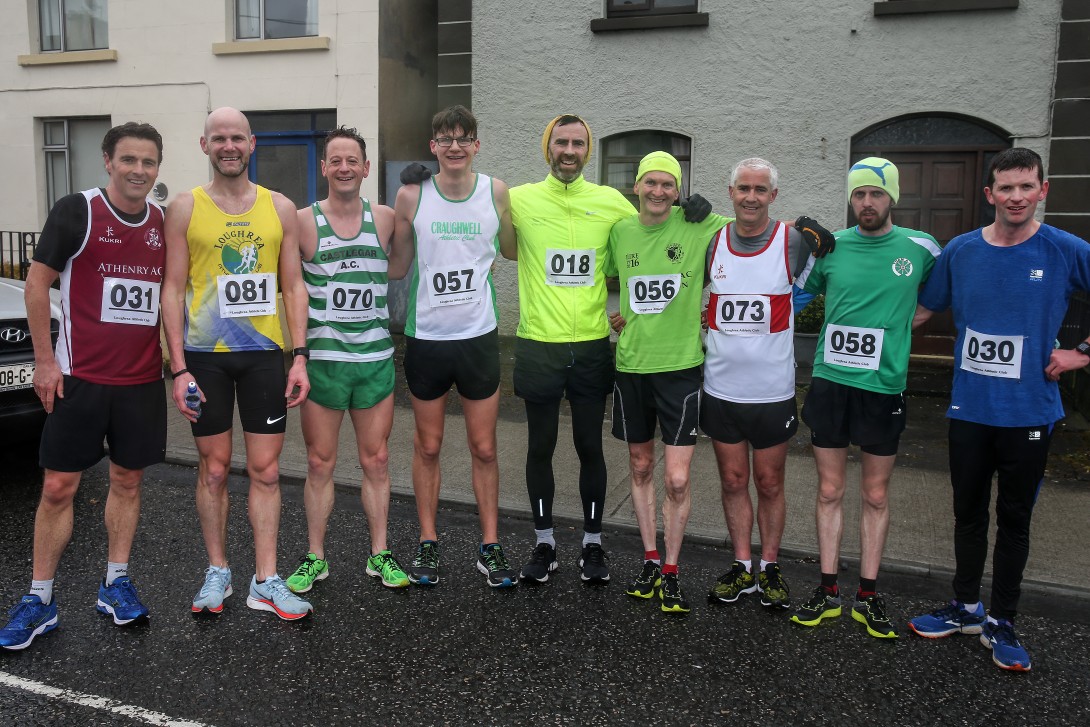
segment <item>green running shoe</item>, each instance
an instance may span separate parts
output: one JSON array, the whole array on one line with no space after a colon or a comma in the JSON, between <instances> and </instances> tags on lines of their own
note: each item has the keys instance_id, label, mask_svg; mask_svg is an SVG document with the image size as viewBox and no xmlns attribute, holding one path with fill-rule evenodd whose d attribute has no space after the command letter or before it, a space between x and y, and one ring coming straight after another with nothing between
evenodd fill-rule
<instances>
[{"instance_id":1,"label":"green running shoe","mask_svg":"<svg viewBox=\"0 0 1090 727\"><path fill-rule=\"evenodd\" d=\"M390 550L384 550L368 558L365 571L368 576L381 578L382 584L389 588L403 588L409 585L408 577L392 554Z\"/></svg>"},{"instance_id":2,"label":"green running shoe","mask_svg":"<svg viewBox=\"0 0 1090 727\"><path fill-rule=\"evenodd\" d=\"M653 597L661 584L661 573L660 566L651 560L645 562L642 570L626 593L630 596L643 599L648 599Z\"/></svg>"},{"instance_id":3,"label":"green running shoe","mask_svg":"<svg viewBox=\"0 0 1090 727\"><path fill-rule=\"evenodd\" d=\"M730 570L718 578L709 594L709 602L734 603L743 595L753 593L758 589L758 585L752 574L747 571L742 563L735 560Z\"/></svg>"},{"instance_id":4,"label":"green running shoe","mask_svg":"<svg viewBox=\"0 0 1090 727\"><path fill-rule=\"evenodd\" d=\"M764 570L758 574L758 587L761 605L767 607L788 608L790 603L789 594L789 589L781 574L778 563L772 562L767 564Z\"/></svg>"},{"instance_id":5,"label":"green running shoe","mask_svg":"<svg viewBox=\"0 0 1090 727\"><path fill-rule=\"evenodd\" d=\"M314 553L308 553L294 572L286 581L287 586L293 593L305 593L310 591L316 581L323 580L328 577L329 573L327 560L319 559Z\"/></svg>"},{"instance_id":6,"label":"green running shoe","mask_svg":"<svg viewBox=\"0 0 1090 727\"><path fill-rule=\"evenodd\" d=\"M842 612L842 602L839 595L830 595L823 586L819 585L815 589L811 598L798 608L790 619L794 623L810 627L817 626L823 619L839 617Z\"/></svg>"}]
</instances>

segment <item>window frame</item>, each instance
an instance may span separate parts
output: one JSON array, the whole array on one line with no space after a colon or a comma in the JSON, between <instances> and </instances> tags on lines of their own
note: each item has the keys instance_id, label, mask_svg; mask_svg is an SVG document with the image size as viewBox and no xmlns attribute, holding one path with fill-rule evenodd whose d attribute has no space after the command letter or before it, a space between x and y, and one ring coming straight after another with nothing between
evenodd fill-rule
<instances>
[{"instance_id":1,"label":"window frame","mask_svg":"<svg viewBox=\"0 0 1090 727\"><path fill-rule=\"evenodd\" d=\"M691 0L688 7L669 6L657 7L656 0L630 0L630 7L620 6L626 0L605 0L605 18L620 18L639 17L659 15L670 15L693 14L699 12L699 0Z\"/></svg>"},{"instance_id":2,"label":"window frame","mask_svg":"<svg viewBox=\"0 0 1090 727\"><path fill-rule=\"evenodd\" d=\"M248 35L244 36L241 34L242 18L241 14L245 0L234 0L231 20L233 28L233 39L237 42L276 41L319 37L318 0L305 0L308 16L313 12L313 33L273 37L268 37L266 24L268 20L266 9L267 0L252 0L257 3L258 10L257 23L257 35Z\"/></svg>"},{"instance_id":3,"label":"window frame","mask_svg":"<svg viewBox=\"0 0 1090 727\"><path fill-rule=\"evenodd\" d=\"M633 192L635 178L628 182L624 188L613 186L609 180L609 166L616 163L631 164L637 167L640 161L646 154L656 150L665 151L673 155L687 172L683 173L681 188L679 192L681 199L688 198L691 187L692 154L693 140L691 136L679 132L662 129L643 128L620 132L603 138L598 142L600 146L599 183L613 188L620 192L639 209L638 195ZM688 147L686 153L678 154L659 145L634 154L609 154L610 144L628 137L637 136L643 134L655 134L665 139L670 138L684 141Z\"/></svg>"},{"instance_id":4,"label":"window frame","mask_svg":"<svg viewBox=\"0 0 1090 727\"><path fill-rule=\"evenodd\" d=\"M100 5L102 9L105 35L101 45L95 43L92 36L92 43L89 47L73 48L68 47L67 37L68 33L69 15L66 8L66 4L70 0L36 0L36 5L38 25L38 44L39 52L44 54L71 53L109 50L109 5L108 0L89 0ZM57 34L58 47L47 47L46 36L46 29L47 25L43 20L43 10L47 5L52 7L57 11L59 26Z\"/></svg>"},{"instance_id":5,"label":"window frame","mask_svg":"<svg viewBox=\"0 0 1090 727\"><path fill-rule=\"evenodd\" d=\"M84 117L40 117L42 137L41 150L45 176L45 192L46 210L51 209L58 200L67 195L79 191L73 179L74 153L79 153L80 149L73 149L73 137L70 127L70 123L83 121L104 123L107 129L111 126L111 118L107 116L92 116ZM60 156L64 169L63 180L64 190L57 190L58 175L54 174L52 159ZM63 139L58 143L50 143L50 134L48 126L52 124L60 124ZM93 148L94 159L101 165L101 146L97 142Z\"/></svg>"}]
</instances>

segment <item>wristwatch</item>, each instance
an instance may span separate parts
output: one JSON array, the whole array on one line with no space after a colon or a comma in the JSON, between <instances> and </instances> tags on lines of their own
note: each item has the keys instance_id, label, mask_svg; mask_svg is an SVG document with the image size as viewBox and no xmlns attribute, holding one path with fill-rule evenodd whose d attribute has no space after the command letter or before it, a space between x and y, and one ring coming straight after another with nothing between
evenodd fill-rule
<instances>
[{"instance_id":1,"label":"wristwatch","mask_svg":"<svg viewBox=\"0 0 1090 727\"><path fill-rule=\"evenodd\" d=\"M292 354L293 358L297 356L302 356L308 360L310 357L310 353L309 348L302 347L292 349Z\"/></svg>"},{"instance_id":2,"label":"wristwatch","mask_svg":"<svg viewBox=\"0 0 1090 727\"><path fill-rule=\"evenodd\" d=\"M1083 341L1074 347L1074 350L1081 354L1085 355L1090 357L1090 343Z\"/></svg>"}]
</instances>

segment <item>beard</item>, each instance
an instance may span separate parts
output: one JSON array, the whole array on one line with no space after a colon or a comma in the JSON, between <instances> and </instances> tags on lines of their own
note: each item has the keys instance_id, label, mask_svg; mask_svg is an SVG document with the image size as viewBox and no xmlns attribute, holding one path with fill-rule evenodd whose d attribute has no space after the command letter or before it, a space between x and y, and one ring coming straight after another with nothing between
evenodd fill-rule
<instances>
[{"instance_id":1,"label":"beard","mask_svg":"<svg viewBox=\"0 0 1090 727\"><path fill-rule=\"evenodd\" d=\"M569 183L577 179L582 172L585 165L585 159L581 163L576 157L576 166L574 170L563 169L560 165L560 160L557 158L553 158L550 165L553 175L562 182Z\"/></svg>"},{"instance_id":2,"label":"beard","mask_svg":"<svg viewBox=\"0 0 1090 727\"><path fill-rule=\"evenodd\" d=\"M248 169L250 158L241 159L238 169L226 170L221 167L214 158L211 158L211 162L216 172L225 177L232 178L243 176L246 174Z\"/></svg>"},{"instance_id":3,"label":"beard","mask_svg":"<svg viewBox=\"0 0 1090 727\"><path fill-rule=\"evenodd\" d=\"M886 224L889 219L891 212L891 208L886 210L884 214L877 214L870 222L865 222L861 219L858 220L859 227L865 231L871 232L879 230Z\"/></svg>"}]
</instances>

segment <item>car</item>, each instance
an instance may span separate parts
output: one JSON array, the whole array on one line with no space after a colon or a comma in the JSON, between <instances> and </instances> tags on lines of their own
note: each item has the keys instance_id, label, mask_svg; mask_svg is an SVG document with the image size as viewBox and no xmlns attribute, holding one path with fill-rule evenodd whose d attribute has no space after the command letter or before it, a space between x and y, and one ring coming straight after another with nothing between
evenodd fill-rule
<instances>
[{"instance_id":1,"label":"car","mask_svg":"<svg viewBox=\"0 0 1090 727\"><path fill-rule=\"evenodd\" d=\"M45 416L44 408L33 389L34 353L24 301L25 281L0 278L0 430L8 437L29 438L39 436ZM51 305L51 348L55 347L62 317L59 291L50 289Z\"/></svg>"}]
</instances>

